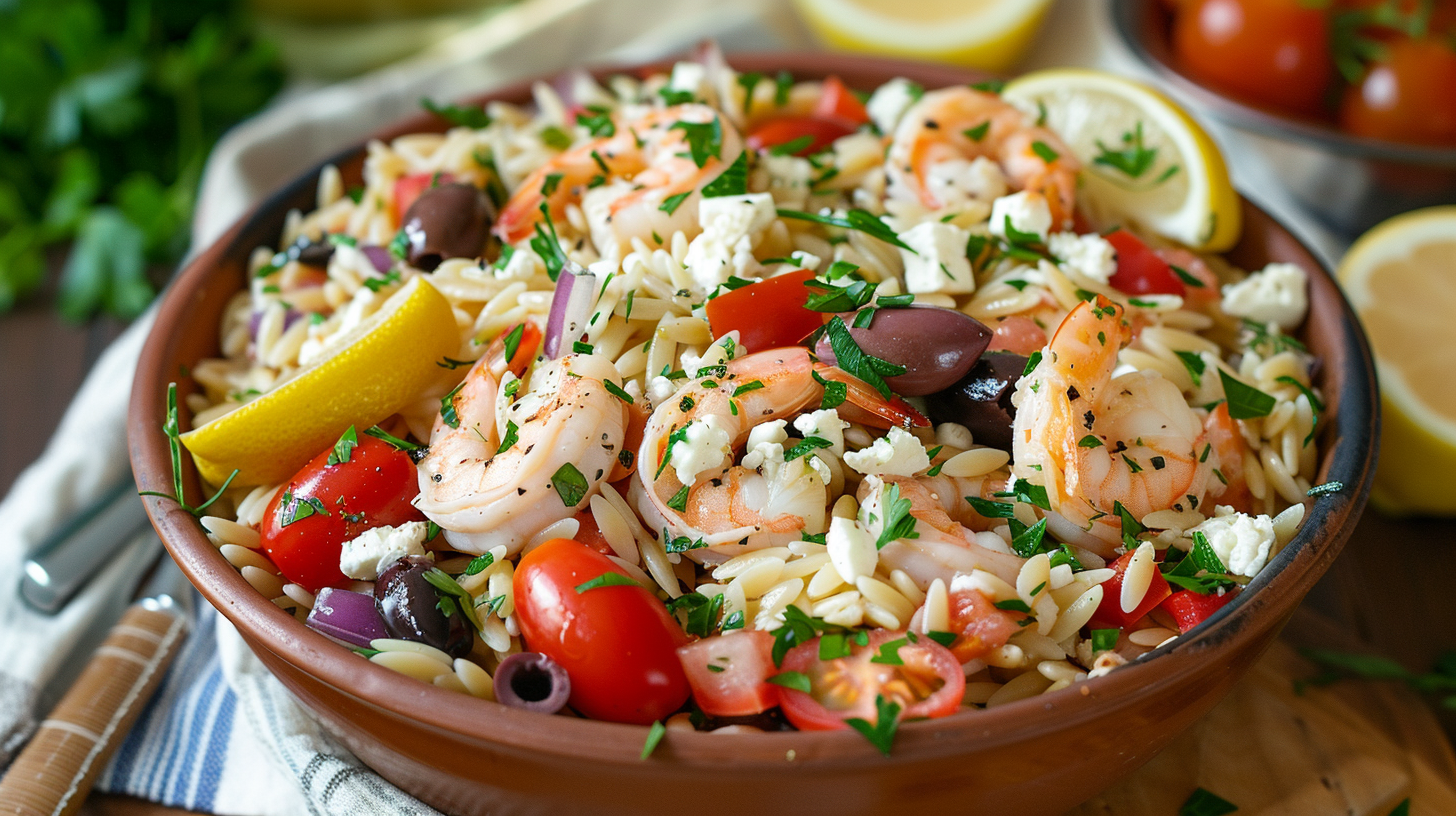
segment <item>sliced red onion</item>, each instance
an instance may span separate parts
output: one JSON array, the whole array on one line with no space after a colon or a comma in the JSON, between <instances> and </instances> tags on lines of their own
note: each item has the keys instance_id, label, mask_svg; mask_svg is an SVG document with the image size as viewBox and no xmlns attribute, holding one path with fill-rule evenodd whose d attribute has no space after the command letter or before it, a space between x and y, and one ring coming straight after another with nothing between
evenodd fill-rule
<instances>
[{"instance_id":1,"label":"sliced red onion","mask_svg":"<svg viewBox=\"0 0 1456 816\"><path fill-rule=\"evenodd\" d=\"M598 282L596 275L569 261L557 280L544 337L543 349L547 359L557 359L571 350L571 344L580 338L587 326L596 303Z\"/></svg>"},{"instance_id":2,"label":"sliced red onion","mask_svg":"<svg viewBox=\"0 0 1456 816\"><path fill-rule=\"evenodd\" d=\"M321 633L350 645L368 648L372 640L389 637L372 595L334 588L323 588L316 597L313 608L306 620L306 625Z\"/></svg>"},{"instance_id":3,"label":"sliced red onion","mask_svg":"<svg viewBox=\"0 0 1456 816\"><path fill-rule=\"evenodd\" d=\"M571 694L570 679L565 670L549 656L534 652L523 652L510 655L500 662L494 676L494 690L497 701L508 706L554 715L565 707Z\"/></svg>"},{"instance_id":4,"label":"sliced red onion","mask_svg":"<svg viewBox=\"0 0 1456 816\"><path fill-rule=\"evenodd\" d=\"M386 274L393 268L393 258L385 247L374 245L364 245L358 249L365 255L377 271L382 275Z\"/></svg>"}]
</instances>

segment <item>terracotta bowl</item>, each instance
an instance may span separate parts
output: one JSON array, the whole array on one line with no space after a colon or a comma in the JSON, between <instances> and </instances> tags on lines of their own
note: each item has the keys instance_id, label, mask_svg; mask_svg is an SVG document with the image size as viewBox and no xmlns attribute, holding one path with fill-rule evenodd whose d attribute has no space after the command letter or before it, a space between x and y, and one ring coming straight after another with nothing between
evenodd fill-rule
<instances>
[{"instance_id":1,"label":"terracotta bowl","mask_svg":"<svg viewBox=\"0 0 1456 816\"><path fill-rule=\"evenodd\" d=\"M1057 693L995 708L903 725L887 758L854 732L734 734L670 733L649 760L639 760L647 728L524 712L426 685L370 663L307 628L255 592L208 541L195 519L167 499L147 498L147 508L168 549L203 595L231 620L265 665L339 740L385 778L442 811L473 814L544 813L765 813L790 805L800 814L939 812L1054 814L1084 801L1144 763L1215 704L1269 644L1306 593L1337 556L1364 504L1374 462L1377 415L1376 383L1366 339L1339 290L1306 247L1261 211L1246 204L1244 238L1228 257L1248 269L1276 260L1297 263L1309 273L1311 310L1303 338L1323 360L1318 383L1328 395L1320 442L1325 451L1318 481L1340 480L1345 488L1317 499L1299 535L1243 593L1198 630L1134 664ZM130 417L131 456L141 490L171 490L168 444L162 431L167 383L175 380L184 394L193 387L180 372L219 351L217 327L227 299L244 285L248 255L255 246L276 244L288 209L312 207L317 170L279 191L182 271L165 298L137 372ZM790 70L803 79L836 73L854 87L873 87L899 74L933 88L980 78L951 68L845 56L778 54L734 58L740 70ZM349 184L360 182L363 146L333 158ZM390 133L442 129L442 122L424 116L392 128ZM488 96L516 102L529 99L524 83ZM189 461L185 486L192 501L201 493Z\"/></svg>"},{"instance_id":2,"label":"terracotta bowl","mask_svg":"<svg viewBox=\"0 0 1456 816\"><path fill-rule=\"evenodd\" d=\"M1184 103L1232 128L1229 150L1249 150L1259 156L1303 208L1349 240L1388 217L1418 208L1456 202L1456 148L1411 145L1352 136L1327 123L1279 113L1243 103L1204 85L1184 71L1171 46L1171 15L1164 0L1117 0L1113 6L1113 25L1134 55L1155 71Z\"/></svg>"}]
</instances>

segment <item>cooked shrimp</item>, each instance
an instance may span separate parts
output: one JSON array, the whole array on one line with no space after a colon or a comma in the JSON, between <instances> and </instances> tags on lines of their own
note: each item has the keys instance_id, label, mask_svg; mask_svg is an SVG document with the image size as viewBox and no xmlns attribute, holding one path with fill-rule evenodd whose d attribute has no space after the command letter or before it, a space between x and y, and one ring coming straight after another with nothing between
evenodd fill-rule
<instances>
[{"instance_id":1,"label":"cooked shrimp","mask_svg":"<svg viewBox=\"0 0 1456 816\"><path fill-rule=\"evenodd\" d=\"M632 496L639 512L654 530L666 527L675 535L703 541L711 548L744 546L755 549L791 541L804 533L819 533L825 530L827 491L823 481L802 456L774 472L734 465L732 452L743 448L753 427L778 418L789 418L822 397L822 387L813 379L813 363L806 348L790 347L756 353L728 362L724 375L700 377L654 410L644 434ZM689 444L685 438L694 422L700 429L711 427L723 444L718 463L708 463L687 486L686 497L678 497L684 486L672 461L675 446ZM694 549L695 557L708 554ZM741 389L759 382L761 387Z\"/></svg>"},{"instance_id":2,"label":"cooked shrimp","mask_svg":"<svg viewBox=\"0 0 1456 816\"><path fill-rule=\"evenodd\" d=\"M1153 511L1188 508L1204 501L1213 462L1202 456L1206 442L1202 423L1175 384L1152 372L1138 371L1111 378L1119 350L1131 335L1121 307L1100 296L1096 302L1081 302L1058 326L1039 365L1018 383L1013 431L1013 475L1045 487L1052 512L1047 513L1049 529L1063 540L1082 545L1106 558L1122 543L1118 504L1139 520Z\"/></svg>"},{"instance_id":3,"label":"cooked shrimp","mask_svg":"<svg viewBox=\"0 0 1456 816\"><path fill-rule=\"evenodd\" d=\"M949 584L956 574L967 574L977 569L984 570L1013 583L1022 566L1022 559L1007 551L989 548L977 539L976 527L988 530L987 520L974 512L963 498L967 496L986 498L1005 487L1006 478L1004 473L974 478L955 478L943 476L910 478L869 476L859 485L858 498L862 506L878 517L885 518L884 495L890 486L898 486L899 497L912 502L908 513L916 519L916 537L888 542L879 552L879 559L887 568L903 570L923 590L938 577Z\"/></svg>"},{"instance_id":4,"label":"cooked shrimp","mask_svg":"<svg viewBox=\"0 0 1456 816\"><path fill-rule=\"evenodd\" d=\"M1250 449L1235 420L1230 417L1226 402L1220 404L1208 414L1204 427L1217 462L1216 482L1210 483L1209 498L1218 504L1230 506L1239 511L1249 513L1253 511L1254 501L1244 473L1245 455Z\"/></svg>"},{"instance_id":5,"label":"cooked shrimp","mask_svg":"<svg viewBox=\"0 0 1456 816\"><path fill-rule=\"evenodd\" d=\"M553 222L561 223L567 203L581 203L585 193L612 195L601 235L592 234L598 250L605 253L610 243L626 250L634 237L648 242L654 233L665 238L681 230L691 237L699 231L697 213L701 187L721 174L742 152L742 140L733 126L704 104L684 104L652 112L631 122L617 122L615 133L561 153L538 168L524 180L502 210L493 230L510 244L531 236L541 216L540 206L546 202ZM692 157L689 127L712 125L718 136L704 141L710 151L700 167ZM668 204L669 199L685 194L674 207Z\"/></svg>"},{"instance_id":6,"label":"cooked shrimp","mask_svg":"<svg viewBox=\"0 0 1456 816\"><path fill-rule=\"evenodd\" d=\"M960 86L929 92L907 111L896 130L886 158L886 174L894 192L898 190L918 200L931 211L942 208L944 191L937 192L938 179L952 179L957 174L946 170L964 169L977 157L995 161L1007 181L1016 188L1045 196L1053 218L1053 231L1067 227L1074 212L1078 163L1062 140L1050 131L1028 121L1027 116L995 95Z\"/></svg>"},{"instance_id":7,"label":"cooked shrimp","mask_svg":"<svg viewBox=\"0 0 1456 816\"><path fill-rule=\"evenodd\" d=\"M568 355L537 370L532 377L535 387L506 410L506 419L515 426L516 441L502 452L496 424L496 401L505 368L498 356L489 354L474 365L453 400L456 422L453 426L442 415L434 425L429 452L418 466L421 491L414 504L442 529L452 548L467 553L482 553L501 544L515 554L535 533L583 508L617 462L624 439L627 417L624 403L608 391L603 382L621 380L613 364L602 356ZM568 491L574 479L567 467L579 474L586 487L572 505L554 483L567 476Z\"/></svg>"}]
</instances>

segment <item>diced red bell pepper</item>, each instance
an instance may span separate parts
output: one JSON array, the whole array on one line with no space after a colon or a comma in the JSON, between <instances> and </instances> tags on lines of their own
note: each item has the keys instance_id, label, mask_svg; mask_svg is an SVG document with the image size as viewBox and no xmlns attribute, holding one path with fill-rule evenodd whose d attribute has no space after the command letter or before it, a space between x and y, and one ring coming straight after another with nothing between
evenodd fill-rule
<instances>
[{"instance_id":1,"label":"diced red bell pepper","mask_svg":"<svg viewBox=\"0 0 1456 816\"><path fill-rule=\"evenodd\" d=\"M822 93L814 110L814 115L824 119L840 120L851 125L853 130L869 122L870 118L865 106L851 90L836 76L831 75L824 80Z\"/></svg>"},{"instance_id":2,"label":"diced red bell pepper","mask_svg":"<svg viewBox=\"0 0 1456 816\"><path fill-rule=\"evenodd\" d=\"M1174 617L1181 633L1186 633L1204 621L1234 598L1240 591L1236 589L1228 591L1223 594L1200 594L1191 590L1183 589L1173 593L1161 603L1160 607Z\"/></svg>"},{"instance_id":3,"label":"diced red bell pepper","mask_svg":"<svg viewBox=\"0 0 1456 816\"><path fill-rule=\"evenodd\" d=\"M1101 584L1104 593L1102 601L1090 621L1091 628L1125 628L1138 621L1165 600L1171 593L1170 586L1159 570L1155 566L1149 587L1141 602L1130 612L1123 612L1121 605L1121 597L1126 571L1134 553L1130 551L1119 558L1111 566L1116 574Z\"/></svg>"}]
</instances>

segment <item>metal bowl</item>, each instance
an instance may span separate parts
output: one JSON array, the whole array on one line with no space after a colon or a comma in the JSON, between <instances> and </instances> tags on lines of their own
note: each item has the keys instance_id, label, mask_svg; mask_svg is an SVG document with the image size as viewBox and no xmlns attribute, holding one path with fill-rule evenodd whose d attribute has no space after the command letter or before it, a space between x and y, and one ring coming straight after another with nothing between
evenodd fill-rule
<instances>
[{"instance_id":1,"label":"metal bowl","mask_svg":"<svg viewBox=\"0 0 1456 816\"><path fill-rule=\"evenodd\" d=\"M1160 0L1113 0L1112 11L1114 27L1133 55L1164 80L1180 100L1229 127L1229 152L1253 151L1307 213L1349 240L1392 215L1427 206L1456 203L1456 149L1410 145L1355 137L1330 126L1249 106L1200 84L1183 71L1171 49L1171 14Z\"/></svg>"}]
</instances>

